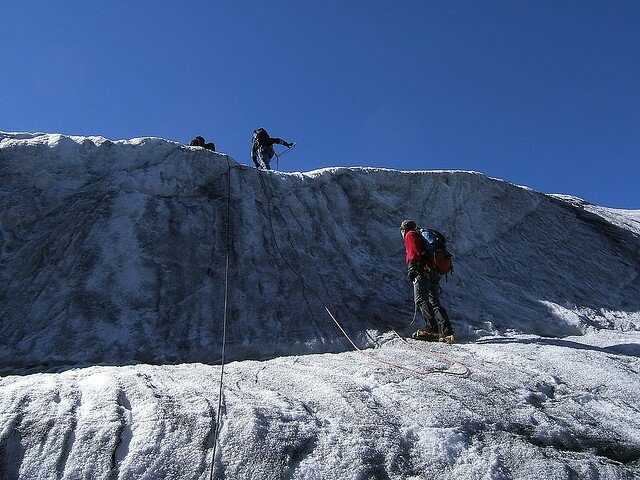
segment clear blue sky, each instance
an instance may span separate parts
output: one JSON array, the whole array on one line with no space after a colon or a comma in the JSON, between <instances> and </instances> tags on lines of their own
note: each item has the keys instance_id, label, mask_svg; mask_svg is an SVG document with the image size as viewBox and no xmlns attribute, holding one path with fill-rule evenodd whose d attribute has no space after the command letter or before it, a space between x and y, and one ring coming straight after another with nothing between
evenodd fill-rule
<instances>
[{"instance_id":1,"label":"clear blue sky","mask_svg":"<svg viewBox=\"0 0 640 480\"><path fill-rule=\"evenodd\" d=\"M406 169L470 169L549 193L573 194L596 204L640 210L640 1L325 1L315 2L251 1L43 1L3 0L0 13L0 130L53 132L80 135L102 135L114 140L155 135L186 143L198 133L243 164L249 162L251 130L262 125L273 135L297 142L297 148L281 160L281 170L292 171L340 165L359 165Z\"/></svg>"}]
</instances>

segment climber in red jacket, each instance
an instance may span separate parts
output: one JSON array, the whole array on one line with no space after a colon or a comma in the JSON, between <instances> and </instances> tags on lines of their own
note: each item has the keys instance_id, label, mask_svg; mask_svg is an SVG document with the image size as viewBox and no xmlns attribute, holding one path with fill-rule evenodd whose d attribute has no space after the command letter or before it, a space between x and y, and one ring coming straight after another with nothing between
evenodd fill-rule
<instances>
[{"instance_id":1,"label":"climber in red jacket","mask_svg":"<svg viewBox=\"0 0 640 480\"><path fill-rule=\"evenodd\" d=\"M412 281L414 289L414 302L425 318L426 330L419 329L412 337L424 340L441 341L449 343L453 343L453 330L446 309L440 304L440 274L434 267L429 265L424 254L426 249L425 240L417 229L415 221L406 220L401 223L400 230L403 236L406 252L406 260L408 268L408 277Z\"/></svg>"}]
</instances>

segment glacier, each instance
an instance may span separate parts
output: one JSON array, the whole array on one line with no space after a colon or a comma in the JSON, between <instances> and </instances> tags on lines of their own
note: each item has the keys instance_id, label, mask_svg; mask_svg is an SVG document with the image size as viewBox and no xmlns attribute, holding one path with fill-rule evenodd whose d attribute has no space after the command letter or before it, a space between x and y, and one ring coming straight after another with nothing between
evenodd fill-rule
<instances>
[{"instance_id":1,"label":"glacier","mask_svg":"<svg viewBox=\"0 0 640 480\"><path fill-rule=\"evenodd\" d=\"M226 259L229 264L223 412L215 468L215 478L633 478L640 473L639 357L640 343L640 211L607 209L569 195L549 195L470 171L400 171L376 168L326 168L305 173L259 172L223 154L154 137L123 140L53 134L0 132L0 455L1 478L209 478L221 363ZM452 346L404 341L388 324L407 325L413 316L412 290L405 277L404 250L398 227L405 217L447 233L456 269L441 286L458 342Z\"/></svg>"}]
</instances>

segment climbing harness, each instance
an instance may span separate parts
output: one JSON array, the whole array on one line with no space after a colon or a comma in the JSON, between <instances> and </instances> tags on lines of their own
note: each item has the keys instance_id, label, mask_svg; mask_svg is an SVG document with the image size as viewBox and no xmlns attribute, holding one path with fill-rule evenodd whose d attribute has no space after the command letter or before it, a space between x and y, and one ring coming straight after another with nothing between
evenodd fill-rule
<instances>
[{"instance_id":1,"label":"climbing harness","mask_svg":"<svg viewBox=\"0 0 640 480\"><path fill-rule=\"evenodd\" d=\"M227 175L227 198L226 221L226 247L224 301L223 304L223 326L221 356L221 367L219 385L219 393L214 434L210 475L210 480L212 480L215 466L215 459L221 425L221 418L223 394L226 341L228 293L231 239L230 230L230 214L231 192L231 164L228 156L227 159L228 166Z\"/></svg>"},{"instance_id":2,"label":"climbing harness","mask_svg":"<svg viewBox=\"0 0 640 480\"><path fill-rule=\"evenodd\" d=\"M269 221L270 229L276 250L280 256L290 269L298 278L301 282L317 299L337 326L344 336L356 351L368 358L379 363L420 375L436 374L437 373L453 375L467 375L468 369L463 373L451 372L444 370L429 370L415 369L399 363L379 358L373 355L369 352L358 347L333 314L317 291L310 286L303 277L293 266L280 249L275 233L271 212L273 209L271 200L271 196L263 176L265 175L262 171L258 169L258 173L267 202L269 206ZM448 360L446 362L455 364L460 362ZM401 338L396 332L396 335Z\"/></svg>"}]
</instances>

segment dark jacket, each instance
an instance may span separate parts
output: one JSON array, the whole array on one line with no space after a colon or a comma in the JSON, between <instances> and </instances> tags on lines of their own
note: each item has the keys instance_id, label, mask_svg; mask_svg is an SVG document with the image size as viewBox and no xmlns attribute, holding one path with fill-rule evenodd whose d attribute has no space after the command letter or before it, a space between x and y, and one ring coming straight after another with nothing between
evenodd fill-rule
<instances>
[{"instance_id":1,"label":"dark jacket","mask_svg":"<svg viewBox=\"0 0 640 480\"><path fill-rule=\"evenodd\" d=\"M258 142L255 138L253 142L251 154L254 161L257 155L259 149L262 147L272 148L274 144L280 144L284 146L289 147L291 144L280 138L276 137L267 137L260 142Z\"/></svg>"},{"instance_id":2,"label":"dark jacket","mask_svg":"<svg viewBox=\"0 0 640 480\"><path fill-rule=\"evenodd\" d=\"M268 170L270 169L269 163L271 159L275 154L273 147L274 144L280 144L286 147L291 147L292 144L278 137L270 137L265 129L261 128L254 131L251 155L253 161L256 168L263 168L257 160L258 154L260 155L261 159L264 164L264 168Z\"/></svg>"}]
</instances>

